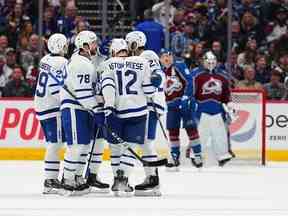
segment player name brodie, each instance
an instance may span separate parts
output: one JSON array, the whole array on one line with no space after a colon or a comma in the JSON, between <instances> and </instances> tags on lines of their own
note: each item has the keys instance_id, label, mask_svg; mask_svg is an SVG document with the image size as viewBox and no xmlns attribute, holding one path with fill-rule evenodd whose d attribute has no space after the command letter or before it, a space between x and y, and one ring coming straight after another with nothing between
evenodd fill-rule
<instances>
[{"instance_id":1,"label":"player name brodie","mask_svg":"<svg viewBox=\"0 0 288 216\"><path fill-rule=\"evenodd\" d=\"M126 67L131 69L138 70L143 70L143 63L130 62L126 61L128 62L125 62L125 64L123 63L118 63L114 62L110 64L109 63L109 68L112 70L116 69L120 69L124 67L125 65L126 64Z\"/></svg>"}]
</instances>

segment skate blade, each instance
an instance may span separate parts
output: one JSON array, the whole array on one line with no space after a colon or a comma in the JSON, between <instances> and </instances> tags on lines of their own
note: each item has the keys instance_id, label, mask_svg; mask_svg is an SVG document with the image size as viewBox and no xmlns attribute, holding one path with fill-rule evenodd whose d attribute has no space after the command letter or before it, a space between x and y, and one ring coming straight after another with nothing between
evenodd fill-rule
<instances>
[{"instance_id":1,"label":"skate blade","mask_svg":"<svg viewBox=\"0 0 288 216\"><path fill-rule=\"evenodd\" d=\"M151 190L144 190L146 191L140 190L135 190L134 196L145 196L143 197L147 196L156 197L162 196L162 195L159 189L153 189Z\"/></svg>"},{"instance_id":2,"label":"skate blade","mask_svg":"<svg viewBox=\"0 0 288 216\"><path fill-rule=\"evenodd\" d=\"M60 192L58 194L65 197L69 197L74 196L74 191L70 191L63 189L58 191Z\"/></svg>"},{"instance_id":3,"label":"skate blade","mask_svg":"<svg viewBox=\"0 0 288 216\"><path fill-rule=\"evenodd\" d=\"M180 172L180 168L178 167L166 167L166 171L169 172Z\"/></svg>"},{"instance_id":4,"label":"skate blade","mask_svg":"<svg viewBox=\"0 0 288 216\"><path fill-rule=\"evenodd\" d=\"M96 187L90 186L91 190L90 193L92 193L105 194L110 193L110 189L109 188L105 188L101 189L103 188L98 188Z\"/></svg>"},{"instance_id":5,"label":"skate blade","mask_svg":"<svg viewBox=\"0 0 288 216\"><path fill-rule=\"evenodd\" d=\"M51 194L59 194L60 189L54 188L44 187L42 194L46 194L44 195Z\"/></svg>"},{"instance_id":6,"label":"skate blade","mask_svg":"<svg viewBox=\"0 0 288 216\"><path fill-rule=\"evenodd\" d=\"M90 193L91 192L91 188L90 187L84 190L78 191L74 191L73 196L82 196Z\"/></svg>"},{"instance_id":7,"label":"skate blade","mask_svg":"<svg viewBox=\"0 0 288 216\"><path fill-rule=\"evenodd\" d=\"M118 191L115 191L113 192L115 197L132 197L133 196L133 192Z\"/></svg>"}]
</instances>

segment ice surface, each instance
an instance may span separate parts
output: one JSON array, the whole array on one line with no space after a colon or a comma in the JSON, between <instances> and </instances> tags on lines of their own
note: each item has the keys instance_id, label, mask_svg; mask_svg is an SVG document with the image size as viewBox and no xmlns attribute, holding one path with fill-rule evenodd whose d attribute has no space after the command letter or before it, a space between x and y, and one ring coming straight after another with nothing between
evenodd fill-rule
<instances>
[{"instance_id":1,"label":"ice surface","mask_svg":"<svg viewBox=\"0 0 288 216\"><path fill-rule=\"evenodd\" d=\"M0 161L0 216L103 216L133 216L219 216L256 216L268 216L288 215L288 204L287 200L288 190L288 164L270 164L264 168L259 166L236 166L228 165L223 168L213 167L205 168L200 172L193 168L188 166L182 167L181 171L177 173L166 172L164 168L160 169L163 197L147 197L115 198L112 194L106 195L91 194L83 197L63 197L55 195L41 195L43 178L42 171L42 162L20 161ZM112 173L108 163L104 163L101 172L102 179L111 183L112 179ZM143 171L141 167L137 167L131 178L132 185L139 183L143 180Z\"/></svg>"}]
</instances>

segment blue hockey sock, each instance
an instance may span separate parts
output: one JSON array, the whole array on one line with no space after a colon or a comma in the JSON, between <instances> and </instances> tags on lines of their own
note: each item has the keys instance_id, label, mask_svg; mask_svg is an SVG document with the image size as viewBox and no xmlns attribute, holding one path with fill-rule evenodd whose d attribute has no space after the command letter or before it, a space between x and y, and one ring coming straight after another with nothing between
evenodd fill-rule
<instances>
[{"instance_id":1,"label":"blue hockey sock","mask_svg":"<svg viewBox=\"0 0 288 216\"><path fill-rule=\"evenodd\" d=\"M201 144L198 144L191 146L191 148L195 156L200 156L202 152L202 149Z\"/></svg>"},{"instance_id":2,"label":"blue hockey sock","mask_svg":"<svg viewBox=\"0 0 288 216\"><path fill-rule=\"evenodd\" d=\"M174 159L179 160L180 154L180 146L172 146L171 149L171 154L173 158Z\"/></svg>"}]
</instances>

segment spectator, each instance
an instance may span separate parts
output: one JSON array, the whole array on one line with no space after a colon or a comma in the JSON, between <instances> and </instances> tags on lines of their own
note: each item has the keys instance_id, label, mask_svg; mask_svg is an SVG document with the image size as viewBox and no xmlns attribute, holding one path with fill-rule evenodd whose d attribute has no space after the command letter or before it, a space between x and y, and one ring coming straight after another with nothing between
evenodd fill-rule
<instances>
[{"instance_id":1,"label":"spectator","mask_svg":"<svg viewBox=\"0 0 288 216\"><path fill-rule=\"evenodd\" d=\"M163 27L166 26L166 14L165 1L161 1L161 2L154 5L153 4L152 11L154 15L154 21L162 25ZM171 4L170 4L169 11L169 17L168 24L171 25L172 25L174 17L176 10L176 8ZM171 1L169 2L171 3Z\"/></svg>"},{"instance_id":2,"label":"spectator","mask_svg":"<svg viewBox=\"0 0 288 216\"><path fill-rule=\"evenodd\" d=\"M274 69L271 73L271 75L270 82L264 85L264 89L266 92L267 99L274 100L288 99L287 98L287 91L285 88L283 83L281 83L281 74L279 71L275 70Z\"/></svg>"},{"instance_id":3,"label":"spectator","mask_svg":"<svg viewBox=\"0 0 288 216\"><path fill-rule=\"evenodd\" d=\"M266 56L264 55L258 55L256 58L256 62L255 69L256 73L255 77L256 81L260 82L262 84L268 83L270 79L271 73L270 69L267 64Z\"/></svg>"},{"instance_id":4,"label":"spectator","mask_svg":"<svg viewBox=\"0 0 288 216\"><path fill-rule=\"evenodd\" d=\"M249 65L253 66L255 65L255 61L254 63L257 53L257 41L253 38L249 38L246 44L246 48L245 48L244 52L240 53L238 56L237 63L239 66L243 68L245 65Z\"/></svg>"},{"instance_id":5,"label":"spectator","mask_svg":"<svg viewBox=\"0 0 288 216\"><path fill-rule=\"evenodd\" d=\"M3 55L4 55L6 50L8 46L8 40L7 36L3 35L1 36L0 37L0 54Z\"/></svg>"},{"instance_id":6,"label":"spectator","mask_svg":"<svg viewBox=\"0 0 288 216\"><path fill-rule=\"evenodd\" d=\"M49 7L45 9L43 17L43 28L42 26L43 31L43 35L47 38L53 33L57 31L57 26L56 21L54 16L54 12L52 7Z\"/></svg>"},{"instance_id":7,"label":"spectator","mask_svg":"<svg viewBox=\"0 0 288 216\"><path fill-rule=\"evenodd\" d=\"M196 43L193 48L189 57L190 58L185 59L186 65L187 63L188 68L192 69L201 65L202 63L202 59L204 52L204 46L203 42L198 42L200 43Z\"/></svg>"},{"instance_id":8,"label":"spectator","mask_svg":"<svg viewBox=\"0 0 288 216\"><path fill-rule=\"evenodd\" d=\"M62 16L58 18L57 23L57 28L58 32L62 33L67 36L65 37L71 38L73 34L73 32L71 32L75 29L77 22L82 18L78 17L77 16L77 12L78 10L74 2L68 2L65 9L65 16Z\"/></svg>"},{"instance_id":9,"label":"spectator","mask_svg":"<svg viewBox=\"0 0 288 216\"><path fill-rule=\"evenodd\" d=\"M28 45L29 39L30 37L33 33L33 27L31 21L25 21L21 30L18 41L18 46L17 46L18 48L21 47L23 48L24 47L27 45Z\"/></svg>"},{"instance_id":10,"label":"spectator","mask_svg":"<svg viewBox=\"0 0 288 216\"><path fill-rule=\"evenodd\" d=\"M211 49L214 54L217 58L217 60L220 64L224 64L226 61L226 57L223 49L222 46L221 42L216 40L217 41L213 41Z\"/></svg>"},{"instance_id":11,"label":"spectator","mask_svg":"<svg viewBox=\"0 0 288 216\"><path fill-rule=\"evenodd\" d=\"M5 73L9 75L9 77L12 73L15 66L17 62L17 57L16 52L14 48L7 48L6 53L6 65L4 65L4 69Z\"/></svg>"},{"instance_id":12,"label":"spectator","mask_svg":"<svg viewBox=\"0 0 288 216\"><path fill-rule=\"evenodd\" d=\"M147 49L153 50L154 52L159 53L162 47L163 49L164 45L164 31L163 26L153 20L152 11L149 9L147 9L144 13L144 18L145 20L137 25L134 29L142 32L146 35L147 39L146 48Z\"/></svg>"},{"instance_id":13,"label":"spectator","mask_svg":"<svg viewBox=\"0 0 288 216\"><path fill-rule=\"evenodd\" d=\"M26 15L24 14L23 10L23 6L22 4L16 3L14 6L14 10L10 13L8 17L9 25L15 27L17 30L18 31L20 30L24 22L30 20L30 18Z\"/></svg>"},{"instance_id":14,"label":"spectator","mask_svg":"<svg viewBox=\"0 0 288 216\"><path fill-rule=\"evenodd\" d=\"M261 83L257 82L255 79L255 70L253 66L248 65L244 67L244 80L239 81L236 85L236 88L239 89L248 89L253 90L253 89L257 90L261 90L262 88L262 87Z\"/></svg>"},{"instance_id":15,"label":"spectator","mask_svg":"<svg viewBox=\"0 0 288 216\"><path fill-rule=\"evenodd\" d=\"M32 97L32 93L31 89L28 84L24 79L23 71L20 66L15 66L15 67L12 74L12 79L6 85L3 90L3 97Z\"/></svg>"},{"instance_id":16,"label":"spectator","mask_svg":"<svg viewBox=\"0 0 288 216\"><path fill-rule=\"evenodd\" d=\"M40 39L38 35L36 34L32 34L29 39L29 42L27 50L21 52L20 57L20 62L24 70L27 71L29 67L35 64L35 62L39 61L41 57L42 53L39 52L40 43Z\"/></svg>"},{"instance_id":17,"label":"spectator","mask_svg":"<svg viewBox=\"0 0 288 216\"><path fill-rule=\"evenodd\" d=\"M9 71L5 70L5 67L7 67L6 62L5 56L1 55L0 56L0 98L2 95L3 89L8 82L10 78L10 76Z\"/></svg>"}]
</instances>

